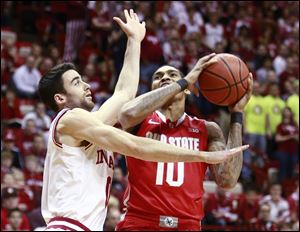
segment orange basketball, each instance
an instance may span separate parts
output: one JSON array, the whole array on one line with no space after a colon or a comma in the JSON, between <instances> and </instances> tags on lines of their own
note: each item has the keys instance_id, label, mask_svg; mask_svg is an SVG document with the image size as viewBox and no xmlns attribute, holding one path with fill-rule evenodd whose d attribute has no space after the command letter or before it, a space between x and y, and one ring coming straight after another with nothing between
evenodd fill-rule
<instances>
[{"instance_id":1,"label":"orange basketball","mask_svg":"<svg viewBox=\"0 0 300 232\"><path fill-rule=\"evenodd\" d=\"M217 63L213 64L209 66L204 70L203 70L198 79L199 83L200 91L205 98L209 101L217 105L228 106L234 104L242 98L245 94L248 88L248 84L249 70L246 64L238 57L234 55L226 53L221 53L216 55Z\"/></svg>"}]
</instances>

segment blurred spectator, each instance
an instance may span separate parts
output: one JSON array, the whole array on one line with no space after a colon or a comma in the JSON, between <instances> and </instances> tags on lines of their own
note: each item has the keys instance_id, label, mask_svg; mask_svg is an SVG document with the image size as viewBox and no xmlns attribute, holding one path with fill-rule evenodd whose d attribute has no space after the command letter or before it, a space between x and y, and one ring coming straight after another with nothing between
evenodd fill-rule
<instances>
[{"instance_id":1,"label":"blurred spectator","mask_svg":"<svg viewBox=\"0 0 300 232\"><path fill-rule=\"evenodd\" d=\"M96 39L98 46L99 51L103 52L104 53L107 51L108 47L108 38L112 28L112 22L113 24L112 17L113 17L110 13L109 9L108 2L102 1L95 1L95 6L93 10L90 15L91 21L91 26L93 35Z\"/></svg>"},{"instance_id":2,"label":"blurred spectator","mask_svg":"<svg viewBox=\"0 0 300 232\"><path fill-rule=\"evenodd\" d=\"M259 210L259 196L256 189L253 187L248 187L245 191L245 193L241 195L240 199L239 197L238 210L238 219L240 224L248 224L254 221L258 214Z\"/></svg>"},{"instance_id":3,"label":"blurred spectator","mask_svg":"<svg viewBox=\"0 0 300 232\"><path fill-rule=\"evenodd\" d=\"M299 80L299 67L298 65L293 58L294 57L289 57L285 60L287 61L287 65L285 70L280 74L279 78L280 90L280 94L282 95L286 94L286 91L284 87L285 87L285 83L289 80L293 81L297 79Z\"/></svg>"},{"instance_id":4,"label":"blurred spectator","mask_svg":"<svg viewBox=\"0 0 300 232\"><path fill-rule=\"evenodd\" d=\"M34 122L36 126L37 131L35 132L41 132L48 131L50 127L51 122L51 118L46 114L46 107L44 103L42 102L37 102L35 106L35 111L33 112L28 112L24 117L22 120L22 128L25 128L26 124L25 126L26 122L30 119L35 121Z\"/></svg>"},{"instance_id":5,"label":"blurred spectator","mask_svg":"<svg viewBox=\"0 0 300 232\"><path fill-rule=\"evenodd\" d=\"M7 89L5 93L5 97L3 98L1 98L1 120L3 120L4 125L9 127L13 127L20 126L21 120L23 116L21 113L20 108L20 102L18 98L16 98L16 96L13 90L11 89Z\"/></svg>"},{"instance_id":6,"label":"blurred spectator","mask_svg":"<svg viewBox=\"0 0 300 232\"><path fill-rule=\"evenodd\" d=\"M260 206L259 211L258 217L251 221L250 224L251 222L250 230L255 231L278 231L278 227L271 219L271 208L269 204L265 203Z\"/></svg>"},{"instance_id":7,"label":"blurred spectator","mask_svg":"<svg viewBox=\"0 0 300 232\"><path fill-rule=\"evenodd\" d=\"M30 187L32 192L33 192L33 207L36 208L40 207L41 203L42 186L43 178L43 169L39 162L39 158L33 155L27 155L25 158L25 168L24 172L26 183L26 185Z\"/></svg>"},{"instance_id":8,"label":"blurred spectator","mask_svg":"<svg viewBox=\"0 0 300 232\"><path fill-rule=\"evenodd\" d=\"M61 56L61 52L59 51L58 47L57 47L53 45L49 47L49 51L50 57L53 61L53 66L57 65L58 64L62 63L63 60Z\"/></svg>"},{"instance_id":9,"label":"blurred spectator","mask_svg":"<svg viewBox=\"0 0 300 232\"><path fill-rule=\"evenodd\" d=\"M261 207L264 204L268 204L270 207L270 220L276 224L279 225L282 223L290 221L290 217L289 206L288 202L281 196L282 194L282 187L281 185L277 183L272 183L269 190L269 195L264 196L261 200L260 203Z\"/></svg>"},{"instance_id":10,"label":"blurred spectator","mask_svg":"<svg viewBox=\"0 0 300 232\"><path fill-rule=\"evenodd\" d=\"M221 42L223 39L224 41L224 30L223 26L219 23L219 12L217 11L210 11L208 17L209 17L209 21L205 23L204 28L204 32L203 30L204 36L205 34L204 41L205 45L211 49L214 49L216 45L216 43Z\"/></svg>"},{"instance_id":11,"label":"blurred spectator","mask_svg":"<svg viewBox=\"0 0 300 232\"><path fill-rule=\"evenodd\" d=\"M264 64L265 61L268 57L268 51L265 45L263 44L259 44L257 50L256 54L255 55L253 61L254 59L254 69L257 70L261 68ZM272 61L270 58L270 65L267 66L272 67Z\"/></svg>"},{"instance_id":12,"label":"blurred spectator","mask_svg":"<svg viewBox=\"0 0 300 232\"><path fill-rule=\"evenodd\" d=\"M112 208L108 208L108 210L106 220L104 226L104 231L114 231L116 226L120 220L121 216L121 213L119 209L114 207Z\"/></svg>"},{"instance_id":13,"label":"blurred spectator","mask_svg":"<svg viewBox=\"0 0 300 232\"><path fill-rule=\"evenodd\" d=\"M297 182L297 186L295 191L287 198L287 202L288 201L291 214L291 218L292 222L296 223L298 221L299 223L299 182Z\"/></svg>"},{"instance_id":14,"label":"blurred spectator","mask_svg":"<svg viewBox=\"0 0 300 232\"><path fill-rule=\"evenodd\" d=\"M280 98L280 93L278 84L273 82L268 85L268 94L264 99L266 105L267 115L267 153L270 159L274 160L275 159L274 154L276 147L275 135L277 126L281 123L282 119L282 110L283 110L285 106L285 102Z\"/></svg>"},{"instance_id":15,"label":"blurred spectator","mask_svg":"<svg viewBox=\"0 0 300 232\"><path fill-rule=\"evenodd\" d=\"M2 151L10 151L13 155L13 166L17 168L21 168L21 170L24 166L24 162L22 154L21 155L20 150L16 145L16 136L13 130L12 129L8 129L4 131L4 135L2 139L3 142L2 147Z\"/></svg>"},{"instance_id":16,"label":"blurred spectator","mask_svg":"<svg viewBox=\"0 0 300 232\"><path fill-rule=\"evenodd\" d=\"M34 209L29 213L27 215L30 222L31 228L35 231L44 231L46 227L46 224L43 217L41 212L41 208L39 207Z\"/></svg>"},{"instance_id":17,"label":"blurred spectator","mask_svg":"<svg viewBox=\"0 0 300 232\"><path fill-rule=\"evenodd\" d=\"M283 181L289 179L291 179L294 175L295 166L298 161L298 153L299 133L297 124L293 121L293 113L289 107L285 107L282 111L282 122L277 126L276 133L276 141L278 145L278 148L276 153L276 157L279 162L279 181Z\"/></svg>"},{"instance_id":18,"label":"blurred spectator","mask_svg":"<svg viewBox=\"0 0 300 232\"><path fill-rule=\"evenodd\" d=\"M164 57L163 58L162 42L159 38L158 32L158 28L153 19L149 17L146 21L147 27L146 34L141 46L141 54L140 81L139 85L138 94L141 94L149 91L151 87L151 83L152 75L160 66L163 63Z\"/></svg>"},{"instance_id":19,"label":"blurred spectator","mask_svg":"<svg viewBox=\"0 0 300 232\"><path fill-rule=\"evenodd\" d=\"M122 169L118 167L115 167L114 172L114 173L111 190L111 195L115 196L119 201L120 203L120 211L123 207L123 199L124 195L127 185L127 180L123 175Z\"/></svg>"},{"instance_id":20,"label":"blurred spectator","mask_svg":"<svg viewBox=\"0 0 300 232\"><path fill-rule=\"evenodd\" d=\"M39 68L41 63L43 59L42 53L43 51L42 46L36 43L33 43L31 47L31 54L34 58L34 66L35 68Z\"/></svg>"},{"instance_id":21,"label":"blurred spectator","mask_svg":"<svg viewBox=\"0 0 300 232\"><path fill-rule=\"evenodd\" d=\"M265 98L262 94L263 88L258 81L254 80L253 85L253 93L247 105L246 104L244 115L245 115L244 128L244 138L247 143L252 146L260 152L265 153L267 146L266 136L267 120L267 108L265 102ZM250 166L252 163L252 154L249 149L244 152L244 163L241 174L246 183L247 181L251 181L251 176L252 172Z\"/></svg>"},{"instance_id":22,"label":"blurred spectator","mask_svg":"<svg viewBox=\"0 0 300 232\"><path fill-rule=\"evenodd\" d=\"M17 208L16 208L8 211L8 224L6 226L6 230L11 231L22 231L23 229L22 227L21 229L22 221L22 212Z\"/></svg>"},{"instance_id":23,"label":"blurred spectator","mask_svg":"<svg viewBox=\"0 0 300 232\"><path fill-rule=\"evenodd\" d=\"M177 15L179 22L180 25L184 25L187 36L188 35L195 32L199 32L200 28L204 26L204 21L201 13L198 11L197 10L195 6L195 3L191 1L185 1L183 2L185 5L186 11L181 12ZM181 16L180 14L181 14L183 15Z\"/></svg>"},{"instance_id":24,"label":"blurred spectator","mask_svg":"<svg viewBox=\"0 0 300 232\"><path fill-rule=\"evenodd\" d=\"M64 50L63 60L67 62L75 62L78 57L78 52L83 44L85 37L86 22L87 10L86 6L87 2L83 1L73 1L71 2L65 3L63 4L67 4L67 8L68 8L66 12L67 15L66 30L65 45Z\"/></svg>"},{"instance_id":25,"label":"blurred spectator","mask_svg":"<svg viewBox=\"0 0 300 232\"><path fill-rule=\"evenodd\" d=\"M273 63L273 67L275 70L276 74L278 77L286 70L287 66L287 60L286 60L289 54L289 50L287 46L283 44L281 44L279 48L279 52L277 56L274 58Z\"/></svg>"},{"instance_id":26,"label":"blurred spectator","mask_svg":"<svg viewBox=\"0 0 300 232\"><path fill-rule=\"evenodd\" d=\"M267 76L269 71L273 71L274 70L272 66L272 59L269 57L265 57L263 61L262 62L262 66L256 70L256 75L257 79L259 82L264 84L267 83L268 79Z\"/></svg>"},{"instance_id":27,"label":"blurred spectator","mask_svg":"<svg viewBox=\"0 0 300 232\"><path fill-rule=\"evenodd\" d=\"M18 208L24 212L30 212L33 208L33 193L30 187L26 185L25 181L25 177L23 171L21 170L15 169L13 172L13 174L15 182L14 186L18 189L18 193L19 201Z\"/></svg>"},{"instance_id":28,"label":"blurred spectator","mask_svg":"<svg viewBox=\"0 0 300 232\"><path fill-rule=\"evenodd\" d=\"M224 226L229 225L233 225L237 224L238 219L237 208L238 204L237 201L231 193L219 187L217 187L216 193L210 194L208 197L205 207L205 224L220 225Z\"/></svg>"},{"instance_id":29,"label":"blurred spectator","mask_svg":"<svg viewBox=\"0 0 300 232\"><path fill-rule=\"evenodd\" d=\"M41 77L41 75L37 68L36 69L34 61L35 63L34 57L31 55L26 58L26 63L15 70L15 72L13 76L13 80L17 95L21 98L37 98L37 90L39 81Z\"/></svg>"},{"instance_id":30,"label":"blurred spectator","mask_svg":"<svg viewBox=\"0 0 300 232\"><path fill-rule=\"evenodd\" d=\"M19 138L21 145L20 150L21 148L22 153L24 153L29 150L30 150L31 147L33 142L33 138L36 133L37 133L37 128L34 119L29 119L31 118L27 119L25 123L25 127L24 128L23 127L21 133L22 131L21 137Z\"/></svg>"},{"instance_id":31,"label":"blurred spectator","mask_svg":"<svg viewBox=\"0 0 300 232\"><path fill-rule=\"evenodd\" d=\"M7 173L8 173L12 172L13 168L13 153L11 151L5 150L7 151L1 151L1 183L2 183L4 175Z\"/></svg>"},{"instance_id":32,"label":"blurred spectator","mask_svg":"<svg viewBox=\"0 0 300 232\"><path fill-rule=\"evenodd\" d=\"M18 190L12 187L2 188L1 195L2 204L1 209L1 230L6 230L10 229L9 222L8 214L10 210L18 208L19 203ZM27 217L23 212L22 214L22 221L19 229L22 230L31 230L29 221Z\"/></svg>"},{"instance_id":33,"label":"blurred spectator","mask_svg":"<svg viewBox=\"0 0 300 232\"><path fill-rule=\"evenodd\" d=\"M267 108L265 103L265 99L262 95L260 83L254 80L253 87L253 94L250 99L245 109L245 126L244 128L246 137L249 144L266 153L266 136Z\"/></svg>"},{"instance_id":34,"label":"blurred spectator","mask_svg":"<svg viewBox=\"0 0 300 232\"><path fill-rule=\"evenodd\" d=\"M47 150L45 139L43 135L39 133L35 134L34 133L31 146L26 150L24 154L25 156L29 155L33 155L37 157L38 159L38 163L43 166L44 165L44 161L46 156L46 148Z\"/></svg>"},{"instance_id":35,"label":"blurred spectator","mask_svg":"<svg viewBox=\"0 0 300 232\"><path fill-rule=\"evenodd\" d=\"M297 124L299 128L299 80L297 80L292 83L292 90L293 94L286 99L287 103L286 103L288 107L290 107L293 113L293 119Z\"/></svg>"},{"instance_id":36,"label":"blurred spectator","mask_svg":"<svg viewBox=\"0 0 300 232\"><path fill-rule=\"evenodd\" d=\"M49 57L44 57L41 62L40 67L39 65L39 70L41 74L42 77L48 70L50 70L54 65L53 60Z\"/></svg>"},{"instance_id":37,"label":"blurred spectator","mask_svg":"<svg viewBox=\"0 0 300 232\"><path fill-rule=\"evenodd\" d=\"M184 61L185 51L183 44L181 43L181 39L178 30L174 29L175 28L170 28L167 40L164 42L163 47L163 53L166 64L167 64L176 68L180 70L182 70Z\"/></svg>"}]
</instances>

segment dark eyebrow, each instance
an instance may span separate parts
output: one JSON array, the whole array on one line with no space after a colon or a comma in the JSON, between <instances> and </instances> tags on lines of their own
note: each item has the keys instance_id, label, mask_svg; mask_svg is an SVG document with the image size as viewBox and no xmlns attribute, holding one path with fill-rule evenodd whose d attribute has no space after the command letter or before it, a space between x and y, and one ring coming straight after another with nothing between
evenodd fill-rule
<instances>
[{"instance_id":1,"label":"dark eyebrow","mask_svg":"<svg viewBox=\"0 0 300 232\"><path fill-rule=\"evenodd\" d=\"M80 77L78 76L76 77L74 77L71 82L71 84L76 80L80 79Z\"/></svg>"},{"instance_id":2,"label":"dark eyebrow","mask_svg":"<svg viewBox=\"0 0 300 232\"><path fill-rule=\"evenodd\" d=\"M167 70L166 73L170 74L170 73L174 72L180 75L180 72L177 70L176 70L170 69L172 70ZM159 71L161 72L157 72L153 74L152 78L153 78L157 75L163 75L165 72Z\"/></svg>"}]
</instances>

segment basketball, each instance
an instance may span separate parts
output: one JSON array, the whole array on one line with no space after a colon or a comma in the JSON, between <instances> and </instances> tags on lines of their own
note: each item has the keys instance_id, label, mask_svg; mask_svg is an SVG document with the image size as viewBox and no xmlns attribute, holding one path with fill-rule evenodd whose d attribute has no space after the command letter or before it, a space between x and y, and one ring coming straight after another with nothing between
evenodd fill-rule
<instances>
[{"instance_id":1,"label":"basketball","mask_svg":"<svg viewBox=\"0 0 300 232\"><path fill-rule=\"evenodd\" d=\"M248 88L248 84L249 70L246 64L238 57L234 55L226 53L221 53L214 56L217 58L217 62L209 66L203 70L198 79L199 83L200 91L205 98L210 102L222 106L227 106L232 105L239 101L245 94Z\"/></svg>"}]
</instances>

